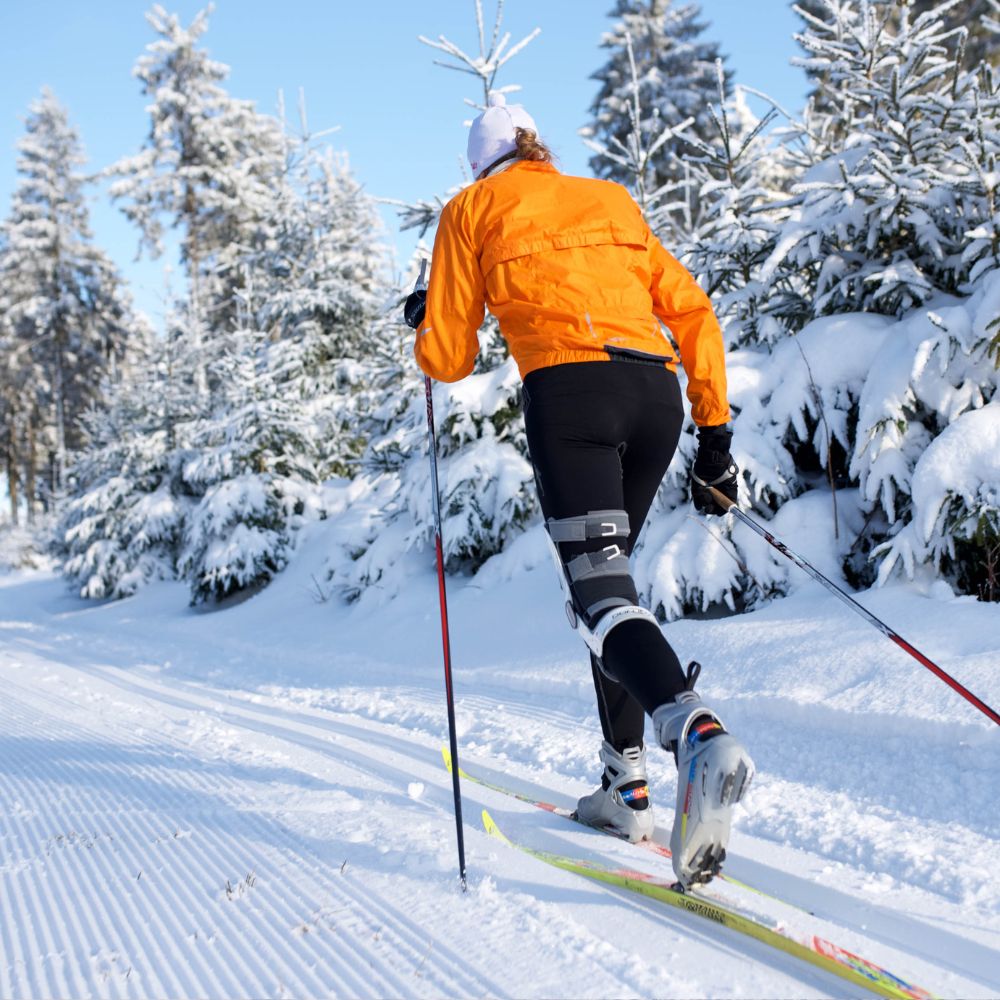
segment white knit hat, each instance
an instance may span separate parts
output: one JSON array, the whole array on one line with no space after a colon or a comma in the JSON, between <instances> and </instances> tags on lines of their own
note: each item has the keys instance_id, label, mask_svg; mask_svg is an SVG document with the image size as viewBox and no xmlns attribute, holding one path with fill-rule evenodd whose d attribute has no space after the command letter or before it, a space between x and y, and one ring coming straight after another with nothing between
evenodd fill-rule
<instances>
[{"instance_id":1,"label":"white knit hat","mask_svg":"<svg viewBox=\"0 0 1000 1000\"><path fill-rule=\"evenodd\" d=\"M515 129L522 128L538 132L534 121L521 105L507 105L503 94L498 93L489 95L488 108L473 121L469 136L467 153L473 176L478 177L481 172L491 166L500 158L516 150Z\"/></svg>"}]
</instances>

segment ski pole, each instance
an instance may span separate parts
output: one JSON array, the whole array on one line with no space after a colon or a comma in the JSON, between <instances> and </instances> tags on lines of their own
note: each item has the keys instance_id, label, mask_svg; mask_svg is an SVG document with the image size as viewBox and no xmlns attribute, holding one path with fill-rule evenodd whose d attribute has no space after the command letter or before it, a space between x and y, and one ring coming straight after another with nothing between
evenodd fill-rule
<instances>
[{"instance_id":1,"label":"ski pole","mask_svg":"<svg viewBox=\"0 0 1000 1000\"><path fill-rule=\"evenodd\" d=\"M442 524L436 450L436 439L433 410L432 381L426 374L424 378L426 402L433 510L435 523L435 543L439 596L450 751L453 763L451 767L460 880L463 891L467 890L467 880L462 817L460 783L454 702L452 680L451 659L442 538ZM427 259L421 261L420 271L414 290L426 288L426 275Z\"/></svg>"},{"instance_id":2,"label":"ski pole","mask_svg":"<svg viewBox=\"0 0 1000 1000\"><path fill-rule=\"evenodd\" d=\"M708 487L714 499L725 510L733 514L775 548L860 615L892 641L961 695L994 722L1000 726L999 714L887 625L861 605L807 561L795 553L758 523L737 507L735 503L714 487Z\"/></svg>"}]
</instances>

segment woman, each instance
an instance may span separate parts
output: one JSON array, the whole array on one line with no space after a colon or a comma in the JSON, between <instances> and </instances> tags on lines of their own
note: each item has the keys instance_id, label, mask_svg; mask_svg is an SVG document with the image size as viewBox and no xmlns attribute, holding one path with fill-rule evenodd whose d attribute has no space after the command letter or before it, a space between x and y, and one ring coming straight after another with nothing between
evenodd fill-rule
<instances>
[{"instance_id":1,"label":"woman","mask_svg":"<svg viewBox=\"0 0 1000 1000\"><path fill-rule=\"evenodd\" d=\"M579 818L639 841L654 830L645 768L644 715L650 715L659 745L673 753L679 769L677 803L671 843L675 873L684 885L711 879L724 861L732 805L742 797L754 773L751 758L693 690L699 666L684 671L651 612L640 607L627 560L678 442L684 409L675 372L678 358L659 323L669 327L688 376L688 395L700 436L692 486L695 505L704 513L722 514L707 486L736 499L737 469L730 456L723 342L708 298L684 268L657 242L625 188L610 182L559 174L528 113L495 94L471 127L468 155L476 181L445 205L436 234L429 287L408 297L405 319L417 332L415 356L423 371L439 381L456 381L471 373L479 347L477 335L487 306L497 319L522 376L526 432L541 507L560 570L570 619L589 647L603 733L601 788L578 801Z\"/></svg>"}]
</instances>

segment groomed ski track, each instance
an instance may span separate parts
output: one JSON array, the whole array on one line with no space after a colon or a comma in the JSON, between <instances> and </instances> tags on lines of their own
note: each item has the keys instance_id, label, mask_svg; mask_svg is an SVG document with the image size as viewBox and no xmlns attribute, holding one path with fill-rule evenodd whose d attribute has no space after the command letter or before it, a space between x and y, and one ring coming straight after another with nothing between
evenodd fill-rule
<instances>
[{"instance_id":1,"label":"groomed ski track","mask_svg":"<svg viewBox=\"0 0 1000 1000\"><path fill-rule=\"evenodd\" d=\"M68 597L60 580L45 575L0 577L0 996L715 996L782 997L855 995L844 983L749 940L504 850L478 828L480 807L535 846L655 870L654 858L468 783L464 788L470 891L457 890L450 779L439 757L445 723L432 580L419 580L387 610L312 602L307 583L316 567L306 562L262 594L221 613L191 613L181 587L163 584L131 600L101 607ZM805 591L754 616L670 626L678 648L706 663L705 691L755 751L761 775L733 836L731 872L815 913L784 912L789 925L805 926L942 996L989 997L1000 992L998 737L938 683L836 612L833 598ZM589 680L573 637L559 620L558 594L544 571L482 591L467 587L452 596L461 763L567 805L590 785L598 738ZM903 588L871 597L989 701L1000 700L995 666L1000 638L996 607L933 599ZM651 776L664 838L674 786L669 767L656 759Z\"/></svg>"}]
</instances>

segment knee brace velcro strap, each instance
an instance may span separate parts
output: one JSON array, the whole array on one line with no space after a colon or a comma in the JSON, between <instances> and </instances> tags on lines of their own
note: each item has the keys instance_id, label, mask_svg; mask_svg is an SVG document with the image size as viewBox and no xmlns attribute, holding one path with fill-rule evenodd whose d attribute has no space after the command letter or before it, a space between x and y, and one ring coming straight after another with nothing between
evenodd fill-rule
<instances>
[{"instance_id":1,"label":"knee brace velcro strap","mask_svg":"<svg viewBox=\"0 0 1000 1000\"><path fill-rule=\"evenodd\" d=\"M557 519L551 518L545 523L550 536L555 543L578 541L585 541L593 538L628 537L630 532L628 513L622 510L589 511L586 515Z\"/></svg>"},{"instance_id":2,"label":"knee brace velcro strap","mask_svg":"<svg viewBox=\"0 0 1000 1000\"><path fill-rule=\"evenodd\" d=\"M618 544L612 544L594 553L584 553L569 560L566 564L566 570L571 584L598 577L628 575L630 571L626 553Z\"/></svg>"},{"instance_id":3,"label":"knee brace velcro strap","mask_svg":"<svg viewBox=\"0 0 1000 1000\"><path fill-rule=\"evenodd\" d=\"M603 657L603 647L608 635L615 627L629 620L642 620L647 621L659 628L659 623L651 611L633 604L615 608L606 613L597 623L593 629L588 629L582 621L578 621L577 628L587 645L599 660Z\"/></svg>"},{"instance_id":4,"label":"knee brace velcro strap","mask_svg":"<svg viewBox=\"0 0 1000 1000\"><path fill-rule=\"evenodd\" d=\"M584 613L584 617L586 621L596 621L600 615L613 608L629 606L634 606L634 602L623 597L609 597L595 602L587 607Z\"/></svg>"}]
</instances>

